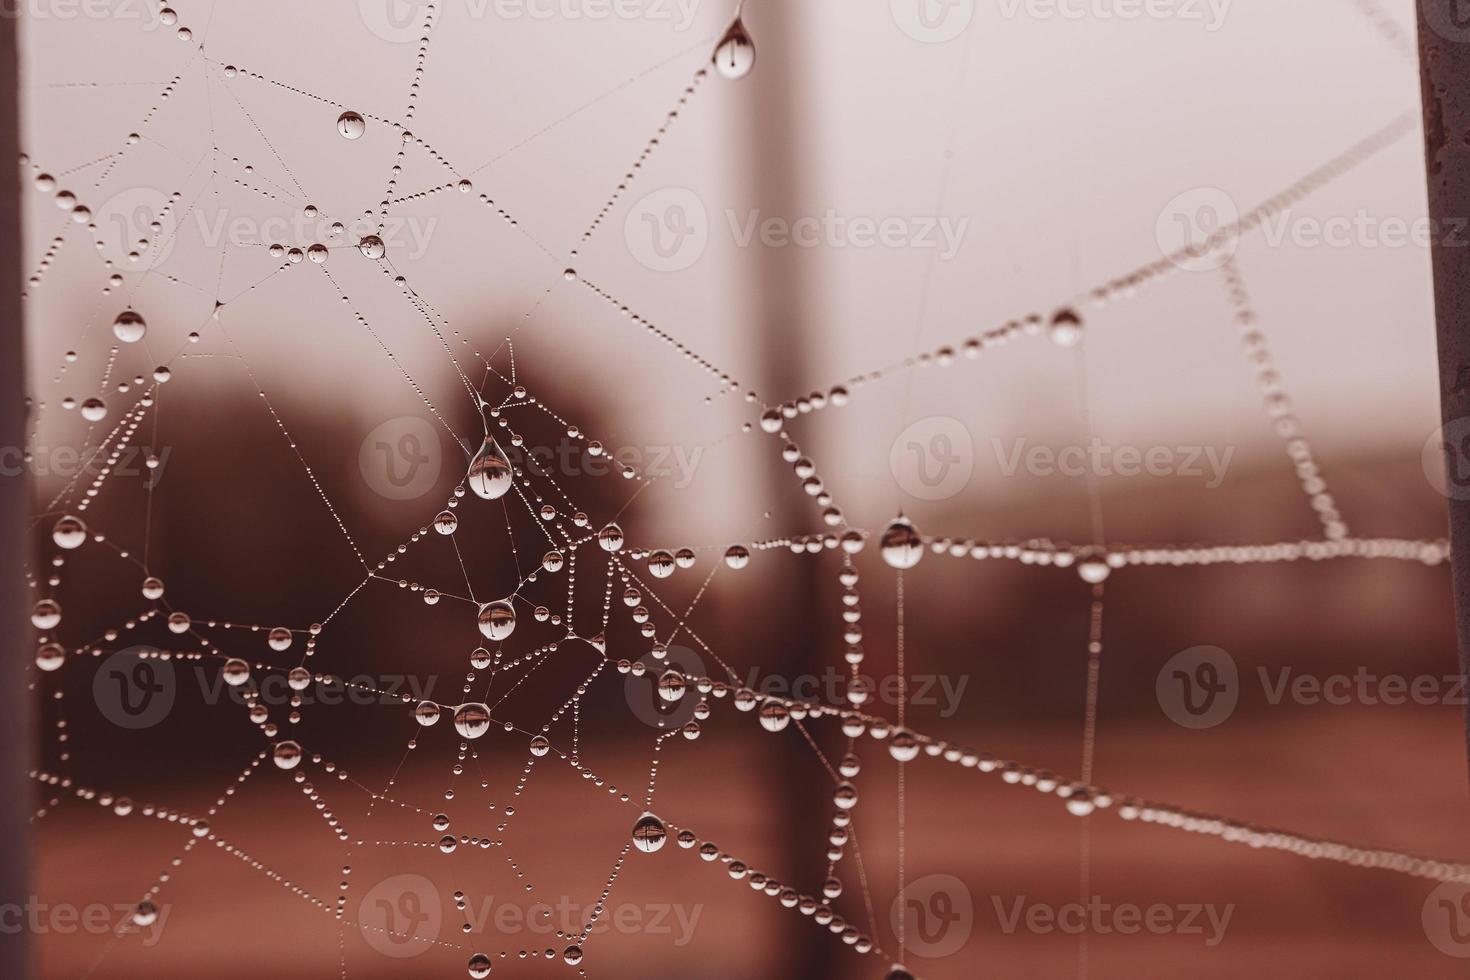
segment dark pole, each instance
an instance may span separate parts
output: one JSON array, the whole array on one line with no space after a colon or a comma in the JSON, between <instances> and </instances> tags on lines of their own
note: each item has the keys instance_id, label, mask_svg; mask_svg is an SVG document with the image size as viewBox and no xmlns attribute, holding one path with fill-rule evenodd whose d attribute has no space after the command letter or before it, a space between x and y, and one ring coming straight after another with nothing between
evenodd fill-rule
<instances>
[{"instance_id":1,"label":"dark pole","mask_svg":"<svg viewBox=\"0 0 1470 980\"><path fill-rule=\"evenodd\" d=\"M746 19L758 54L753 73L738 83L752 87L741 129L742 164L757 205L765 212L793 216L802 212L810 127L802 117L812 39L804 27L799 4L779 0L752 7ZM752 342L760 353L756 389L768 398L786 398L811 379L807 368L812 318L800 261L785 250L756 247L749 303L753 319ZM789 821L783 859L791 866L792 886L812 895L820 881L823 835L830 815L831 791L808 753L792 751L789 732L787 742L769 742L774 771L780 771L788 812L797 815ZM823 642L814 617L822 608L821 569L815 561L786 562L792 579L769 620L779 626L769 648L783 651L780 664L788 677L821 676ZM773 502L771 527L783 534L822 526L816 509L796 489L797 481L769 437L762 437L767 467L761 476L765 498ZM833 973L833 937L808 919L793 917L783 944L786 976L827 977ZM828 622L836 621L834 605Z\"/></svg>"},{"instance_id":2,"label":"dark pole","mask_svg":"<svg viewBox=\"0 0 1470 980\"><path fill-rule=\"evenodd\" d=\"M1470 377L1470 253L1457 231L1470 213L1470 69L1470 19L1461 14L1462 0L1419 0L1420 70L1425 133L1429 213L1436 232L1433 240L1432 259L1440 366L1441 399L1448 473L1462 473L1470 459L1470 434L1457 431L1470 425ZM1463 675L1470 664L1470 494L1457 493L1451 483L1448 496L1458 643ZM1467 714L1467 755L1470 759L1470 718Z\"/></svg>"},{"instance_id":3,"label":"dark pole","mask_svg":"<svg viewBox=\"0 0 1470 980\"><path fill-rule=\"evenodd\" d=\"M27 549L26 518L29 505L29 478L25 471L0 478L0 630L7 639L2 648L3 674L0 678L0 846L0 906L25 909L30 888L29 870L31 797L28 769L31 761L32 717L25 664L32 635L25 609L24 555ZM0 141L0 272L0 296L5 307L0 315L0 446L19 449L25 445L26 394L23 366L21 292L22 270L18 127L18 64L15 10L0 14ZM30 978L29 938L25 929L0 935L0 977Z\"/></svg>"}]
</instances>

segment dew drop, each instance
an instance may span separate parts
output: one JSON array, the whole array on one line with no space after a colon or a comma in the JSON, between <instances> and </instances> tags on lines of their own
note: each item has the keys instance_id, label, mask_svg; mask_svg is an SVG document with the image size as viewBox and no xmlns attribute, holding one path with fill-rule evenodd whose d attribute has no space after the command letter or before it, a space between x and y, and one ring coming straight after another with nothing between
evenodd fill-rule
<instances>
[{"instance_id":1,"label":"dew drop","mask_svg":"<svg viewBox=\"0 0 1470 980\"><path fill-rule=\"evenodd\" d=\"M53 527L52 532L52 539L58 547L68 550L73 550L85 543L87 534L85 525L79 518L68 515L59 519Z\"/></svg>"},{"instance_id":2,"label":"dew drop","mask_svg":"<svg viewBox=\"0 0 1470 980\"><path fill-rule=\"evenodd\" d=\"M739 79L750 73L755 60L755 49L752 41L741 20L737 18L730 26L716 48L713 57L713 61L719 74L728 79Z\"/></svg>"},{"instance_id":3,"label":"dew drop","mask_svg":"<svg viewBox=\"0 0 1470 980\"><path fill-rule=\"evenodd\" d=\"M881 554L886 563L897 570L910 569L918 564L923 555L923 544L918 532L907 518L900 516L885 531L881 540Z\"/></svg>"},{"instance_id":4,"label":"dew drop","mask_svg":"<svg viewBox=\"0 0 1470 980\"><path fill-rule=\"evenodd\" d=\"M117 339L125 343L135 343L142 340L147 330L146 322L142 316L135 311L129 309L121 312L115 318L112 329Z\"/></svg>"},{"instance_id":5,"label":"dew drop","mask_svg":"<svg viewBox=\"0 0 1470 980\"><path fill-rule=\"evenodd\" d=\"M471 488L476 495L487 500L499 499L510 489L512 481L512 468L507 456L492 437L487 436L480 450L471 461L467 478Z\"/></svg>"},{"instance_id":6,"label":"dew drop","mask_svg":"<svg viewBox=\"0 0 1470 980\"><path fill-rule=\"evenodd\" d=\"M503 641L512 634L516 626L516 615L512 603L507 599L481 604L478 615L478 624L480 632L487 638L493 641Z\"/></svg>"},{"instance_id":7,"label":"dew drop","mask_svg":"<svg viewBox=\"0 0 1470 980\"><path fill-rule=\"evenodd\" d=\"M342 113L337 120L337 128L340 135L349 140L357 140L365 134L366 128L366 121L359 113L350 110Z\"/></svg>"},{"instance_id":8,"label":"dew drop","mask_svg":"<svg viewBox=\"0 0 1470 980\"><path fill-rule=\"evenodd\" d=\"M641 851L645 853L655 853L663 847L667 838L667 831L662 821L651 813L645 813L634 826L632 832L633 843Z\"/></svg>"},{"instance_id":9,"label":"dew drop","mask_svg":"<svg viewBox=\"0 0 1470 980\"><path fill-rule=\"evenodd\" d=\"M471 703L458 706L454 715L454 725L457 732L466 739L476 739L484 735L489 729L491 720L489 707L483 703Z\"/></svg>"}]
</instances>

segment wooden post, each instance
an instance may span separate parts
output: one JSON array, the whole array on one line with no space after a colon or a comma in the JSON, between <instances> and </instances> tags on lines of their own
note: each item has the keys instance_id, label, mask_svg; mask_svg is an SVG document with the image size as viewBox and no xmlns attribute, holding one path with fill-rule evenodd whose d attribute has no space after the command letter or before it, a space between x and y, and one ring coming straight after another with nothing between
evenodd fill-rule
<instances>
[{"instance_id":1,"label":"wooden post","mask_svg":"<svg viewBox=\"0 0 1470 980\"><path fill-rule=\"evenodd\" d=\"M1457 231L1470 215L1470 87L1470 17L1462 13L1462 0L1420 0L1418 8L1421 87L1424 119L1429 210L1434 234L1432 256L1440 371L1440 394L1450 472L1465 473L1470 466L1470 439L1456 436L1456 429L1470 426L1470 405L1470 249ZM1470 494L1448 493L1457 632L1462 675L1470 664ZM1470 761L1470 718L1467 714L1467 757Z\"/></svg>"},{"instance_id":2,"label":"wooden post","mask_svg":"<svg viewBox=\"0 0 1470 980\"><path fill-rule=\"evenodd\" d=\"M0 906L8 911L3 924L16 922L12 908L26 909L30 888L30 818L33 811L29 769L32 760L33 716L26 667L33 637L26 610L24 559L28 547L27 516L30 503L30 473L0 474L0 634L5 640L0 646L0 798ZM24 447L27 409L24 371L21 298L22 268L18 116L18 73L16 9L0 12L0 189L0 367L0 448ZM30 938L24 928L14 933L0 932L0 977L30 978Z\"/></svg>"}]
</instances>

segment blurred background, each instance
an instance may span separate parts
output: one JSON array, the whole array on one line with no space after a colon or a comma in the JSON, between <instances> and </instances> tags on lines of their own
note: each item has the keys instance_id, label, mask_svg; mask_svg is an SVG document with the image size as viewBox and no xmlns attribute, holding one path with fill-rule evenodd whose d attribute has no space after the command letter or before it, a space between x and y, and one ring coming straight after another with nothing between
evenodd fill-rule
<instances>
[{"instance_id":1,"label":"blurred background","mask_svg":"<svg viewBox=\"0 0 1470 980\"><path fill-rule=\"evenodd\" d=\"M676 845L617 861L638 816L659 731L650 681L603 670L572 712L564 708L600 658L584 641L566 641L523 681L492 681L496 727L464 759L448 720L421 730L395 693L458 704L480 635L461 595L508 596L548 544L528 506L463 498L452 545L428 528L463 477L484 428L456 366L551 463L546 500L623 526L631 548L693 548L696 565L655 586L660 639L683 619L751 687L807 680L812 699L842 704L841 559L760 549L740 572L720 562L726 545L830 532L770 436L746 428L762 409L1074 302L1086 320L1076 348L1028 337L951 365L896 370L788 426L853 526L879 531L901 511L936 539L1093 543L1135 547L1320 541L1324 530L1268 416L1219 261L1177 271L1134 298L1082 307L1085 293L1229 222L1418 107L1411 2L1038 3L1021 0L747 2L740 13L756 54L746 77L698 76L736 11L708 0L467 0L76 5L44 0L22 9L31 406L35 590L65 610L51 636L74 652L59 672L34 672L42 770L198 817L232 847L47 786L37 832L38 904L112 910L111 925L148 898L160 912L149 927L38 930L43 977L462 977L470 953L492 952L497 977L883 977L897 956L901 874L910 887L907 969L917 977L1463 975L1470 916L1443 924L1432 883L1122 822L1110 810L1079 820L1057 799L927 757L900 769L877 740L861 738L860 806L833 908L890 954L869 956ZM1107 582L1093 780L1113 791L1315 836L1431 856L1465 857L1465 758L1447 564L1346 559L1246 566L1121 568ZM1416 125L1228 250L1304 436L1351 535L1432 541L1446 535L1421 135ZM1074 777L1081 769L1091 588L1071 568L930 554L904 577L909 726L930 736ZM725 700L691 740L661 744L654 811L806 895L821 891L832 779L797 726L769 734ZM310 759L291 774L258 759L271 743L219 676L224 656L255 663L253 685L299 664L391 693L353 698L313 684L291 722L290 690L262 685L272 724L351 778ZM1217 647L1237 669L1235 709L1205 729L1180 723L1161 690L1173 657ZM896 576L870 545L859 557L865 676L891 686L897 669ZM156 399L82 517L104 541L58 552L50 530L94 485L87 454L144 396ZM140 646L204 656L157 667L169 694L145 721L119 715L114 651ZM567 632L527 612L566 605L566 570L521 587L521 623L502 656L524 658ZM573 626L596 633L607 564L591 545L577 553ZM607 656L652 663L615 586ZM616 869L606 921L574 968L561 955ZM653 480L624 480L566 433L571 424ZM440 853L434 815L497 846ZM148 320L142 342L116 344L110 325L128 304ZM552 753L527 773L527 739L559 711ZM1045 923L1077 903L1108 909L1083 933ZM421 942L400 944L370 925L410 911ZM848 744L830 718L807 727L834 764ZM1120 932L1119 909L1158 910L1168 926ZM932 481L906 461L914 446L955 467ZM357 252L387 201L381 263ZM677 653L720 677L707 649L682 633ZM325 264L271 253L326 244ZM56 204L65 189L91 211L79 222ZM339 134L344 111L366 117L361 139ZM601 786L564 763L576 724L578 757ZM91 424L79 406L95 395L109 414ZM295 631L286 652L267 645L274 626ZM193 618L186 635L163 625L170 610ZM165 583L161 601L140 594L145 574ZM1383 695L1423 677L1413 699Z\"/></svg>"}]
</instances>

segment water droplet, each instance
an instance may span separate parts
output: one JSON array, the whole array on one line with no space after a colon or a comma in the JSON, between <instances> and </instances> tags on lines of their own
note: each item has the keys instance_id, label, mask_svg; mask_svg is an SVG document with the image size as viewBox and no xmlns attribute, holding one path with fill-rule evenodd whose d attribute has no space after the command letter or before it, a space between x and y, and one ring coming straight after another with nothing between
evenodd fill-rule
<instances>
[{"instance_id":1,"label":"water droplet","mask_svg":"<svg viewBox=\"0 0 1470 980\"><path fill-rule=\"evenodd\" d=\"M536 735L531 739L530 746L530 751L533 756L540 757L546 756L550 751L550 744L548 739L541 735Z\"/></svg>"},{"instance_id":2,"label":"water droplet","mask_svg":"<svg viewBox=\"0 0 1470 980\"><path fill-rule=\"evenodd\" d=\"M755 60L755 49L752 41L741 20L737 18L730 26L714 51L713 61L719 74L728 79L739 79L750 73Z\"/></svg>"},{"instance_id":3,"label":"water droplet","mask_svg":"<svg viewBox=\"0 0 1470 980\"><path fill-rule=\"evenodd\" d=\"M455 532L458 523L456 515L452 511L445 510L436 515L434 522L434 527L437 532L442 535L449 535Z\"/></svg>"},{"instance_id":4,"label":"water droplet","mask_svg":"<svg viewBox=\"0 0 1470 980\"><path fill-rule=\"evenodd\" d=\"M563 956L565 962L570 965L576 965L580 963L583 958L583 952L581 946L573 944L566 947Z\"/></svg>"},{"instance_id":5,"label":"water droplet","mask_svg":"<svg viewBox=\"0 0 1470 980\"><path fill-rule=\"evenodd\" d=\"M337 121L337 128L340 135L349 140L356 140L363 136L366 130L366 121L361 115L354 111L349 111L342 112Z\"/></svg>"},{"instance_id":6,"label":"water droplet","mask_svg":"<svg viewBox=\"0 0 1470 980\"><path fill-rule=\"evenodd\" d=\"M222 669L223 678L228 685L238 687L246 683L250 676L250 668L247 662L239 658L229 658Z\"/></svg>"},{"instance_id":7,"label":"water droplet","mask_svg":"<svg viewBox=\"0 0 1470 980\"><path fill-rule=\"evenodd\" d=\"M658 852L664 845L667 838L667 831L662 821L651 813L645 813L643 817L639 819L632 829L632 837L634 845L641 851L648 853Z\"/></svg>"},{"instance_id":8,"label":"water droplet","mask_svg":"<svg viewBox=\"0 0 1470 980\"><path fill-rule=\"evenodd\" d=\"M386 250L383 240L378 235L368 235L360 239L357 247L360 253L367 258L375 260L383 258Z\"/></svg>"},{"instance_id":9,"label":"water droplet","mask_svg":"<svg viewBox=\"0 0 1470 980\"><path fill-rule=\"evenodd\" d=\"M907 729L900 728L894 732L889 742L889 753L897 761L905 763L912 761L918 756L920 748L917 738Z\"/></svg>"},{"instance_id":10,"label":"water droplet","mask_svg":"<svg viewBox=\"0 0 1470 980\"><path fill-rule=\"evenodd\" d=\"M606 552L616 552L622 549L625 540L623 531L617 523L609 523L598 532L598 545Z\"/></svg>"},{"instance_id":11,"label":"water droplet","mask_svg":"<svg viewBox=\"0 0 1470 980\"><path fill-rule=\"evenodd\" d=\"M670 668L661 675L658 682L658 691L660 698L666 702L672 703L680 701L684 696L686 689L686 679L678 670Z\"/></svg>"},{"instance_id":12,"label":"water droplet","mask_svg":"<svg viewBox=\"0 0 1470 980\"><path fill-rule=\"evenodd\" d=\"M99 422L107 416L107 408L102 399L95 397L90 397L83 402L80 409L83 418L91 422Z\"/></svg>"},{"instance_id":13,"label":"water droplet","mask_svg":"<svg viewBox=\"0 0 1470 980\"><path fill-rule=\"evenodd\" d=\"M64 663L66 656L66 649L57 643L47 643L38 648L34 662L40 670L49 672L57 669Z\"/></svg>"},{"instance_id":14,"label":"water droplet","mask_svg":"<svg viewBox=\"0 0 1470 980\"><path fill-rule=\"evenodd\" d=\"M141 591L144 597L151 600L155 600L163 596L165 589L163 581L159 578L150 576L144 580Z\"/></svg>"},{"instance_id":15,"label":"water droplet","mask_svg":"<svg viewBox=\"0 0 1470 980\"><path fill-rule=\"evenodd\" d=\"M513 470L507 456L492 437L487 436L480 450L471 461L468 473L468 482L474 493L483 499L494 500L504 496L511 486Z\"/></svg>"},{"instance_id":16,"label":"water droplet","mask_svg":"<svg viewBox=\"0 0 1470 980\"><path fill-rule=\"evenodd\" d=\"M478 615L478 624L480 632L487 638L493 641L503 641L512 634L516 626L516 613L510 600L497 600L497 601L481 604Z\"/></svg>"},{"instance_id":17,"label":"water droplet","mask_svg":"<svg viewBox=\"0 0 1470 980\"><path fill-rule=\"evenodd\" d=\"M489 731L491 718L489 707L482 703L470 703L458 706L454 715L454 725L458 733L466 739L477 739Z\"/></svg>"},{"instance_id":18,"label":"water droplet","mask_svg":"<svg viewBox=\"0 0 1470 980\"><path fill-rule=\"evenodd\" d=\"M778 732L783 730L788 726L790 718L790 712L785 706L772 702L767 702L760 707L759 714L759 719L763 728L770 732Z\"/></svg>"},{"instance_id":19,"label":"water droplet","mask_svg":"<svg viewBox=\"0 0 1470 980\"><path fill-rule=\"evenodd\" d=\"M145 900L138 903L133 913L132 918L134 924L143 927L150 926L156 922L158 914L156 906L150 901Z\"/></svg>"},{"instance_id":20,"label":"water droplet","mask_svg":"<svg viewBox=\"0 0 1470 980\"><path fill-rule=\"evenodd\" d=\"M741 545L732 545L726 550L724 558L728 567L735 570L743 569L749 564L750 554L747 548Z\"/></svg>"},{"instance_id":21,"label":"water droplet","mask_svg":"<svg viewBox=\"0 0 1470 980\"><path fill-rule=\"evenodd\" d=\"M676 568L674 556L666 550L660 550L652 553L648 560L648 567L651 574L657 578L669 578Z\"/></svg>"},{"instance_id":22,"label":"water droplet","mask_svg":"<svg viewBox=\"0 0 1470 980\"><path fill-rule=\"evenodd\" d=\"M68 550L73 550L85 543L87 535L86 525L78 518L68 515L59 519L53 527L52 534L53 540L58 547Z\"/></svg>"},{"instance_id":23,"label":"water droplet","mask_svg":"<svg viewBox=\"0 0 1470 980\"><path fill-rule=\"evenodd\" d=\"M918 532L907 518L900 516L885 531L881 540L881 554L886 563L896 569L910 569L917 565L923 556L923 544Z\"/></svg>"},{"instance_id":24,"label":"water droplet","mask_svg":"<svg viewBox=\"0 0 1470 980\"><path fill-rule=\"evenodd\" d=\"M50 599L41 599L34 604L31 615L31 621L36 628L42 630L51 630L61 622L61 607L57 601Z\"/></svg>"},{"instance_id":25,"label":"water droplet","mask_svg":"<svg viewBox=\"0 0 1470 980\"><path fill-rule=\"evenodd\" d=\"M551 550L544 555L542 561L542 566L546 571L554 573L560 571L564 565L564 556L559 550Z\"/></svg>"},{"instance_id":26,"label":"water droplet","mask_svg":"<svg viewBox=\"0 0 1470 980\"><path fill-rule=\"evenodd\" d=\"M1082 335L1082 320L1077 311L1071 308L1061 308L1054 313L1049 328L1049 336L1053 343L1060 347L1067 348L1074 347L1080 342Z\"/></svg>"},{"instance_id":27,"label":"water droplet","mask_svg":"<svg viewBox=\"0 0 1470 980\"><path fill-rule=\"evenodd\" d=\"M415 719L420 726L429 727L435 724L439 721L441 714L440 706L436 703L431 701L421 701L415 706L414 713Z\"/></svg>"},{"instance_id":28,"label":"water droplet","mask_svg":"<svg viewBox=\"0 0 1470 980\"><path fill-rule=\"evenodd\" d=\"M476 980L482 980L490 975L492 968L492 962L488 956L482 953L477 953L469 959L467 969L468 975Z\"/></svg>"},{"instance_id":29,"label":"water droplet","mask_svg":"<svg viewBox=\"0 0 1470 980\"><path fill-rule=\"evenodd\" d=\"M129 309L121 312L116 316L113 325L113 331L117 339L125 343L135 343L143 339L147 329L146 323L143 317L135 311Z\"/></svg>"},{"instance_id":30,"label":"water droplet","mask_svg":"<svg viewBox=\"0 0 1470 980\"><path fill-rule=\"evenodd\" d=\"M272 756L277 768L288 771L294 769L300 764L302 757L302 748L296 741L287 740L278 743L274 746Z\"/></svg>"},{"instance_id":31,"label":"water droplet","mask_svg":"<svg viewBox=\"0 0 1470 980\"><path fill-rule=\"evenodd\" d=\"M282 652L290 648L292 641L292 635L289 629L282 627L275 627L268 633L268 645L273 651Z\"/></svg>"},{"instance_id":32,"label":"water droplet","mask_svg":"<svg viewBox=\"0 0 1470 980\"><path fill-rule=\"evenodd\" d=\"M1100 584L1110 577L1111 571L1110 567L1104 560L1094 558L1083 562L1078 567L1079 576L1086 582L1095 585Z\"/></svg>"}]
</instances>

